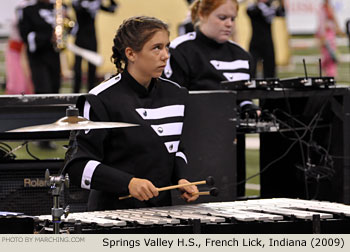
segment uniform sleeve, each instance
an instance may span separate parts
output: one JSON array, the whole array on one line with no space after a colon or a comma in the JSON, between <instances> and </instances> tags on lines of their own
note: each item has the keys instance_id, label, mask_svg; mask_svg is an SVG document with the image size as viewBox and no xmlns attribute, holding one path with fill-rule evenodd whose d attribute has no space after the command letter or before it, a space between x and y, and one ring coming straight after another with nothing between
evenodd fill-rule
<instances>
[{"instance_id":1,"label":"uniform sleeve","mask_svg":"<svg viewBox=\"0 0 350 252\"><path fill-rule=\"evenodd\" d=\"M172 184L178 184L178 182L181 178L182 179L187 177L185 176L188 163L187 157L184 150L182 142L180 140L179 148L177 152L175 154L175 165L172 182L174 183Z\"/></svg>"},{"instance_id":2,"label":"uniform sleeve","mask_svg":"<svg viewBox=\"0 0 350 252\"><path fill-rule=\"evenodd\" d=\"M19 26L20 34L22 38L23 41L27 44L29 52L33 53L37 51L41 48L51 44L53 42L51 42L53 34L43 31L35 31L35 27L33 27L30 14L27 8L20 10L19 21Z\"/></svg>"},{"instance_id":3,"label":"uniform sleeve","mask_svg":"<svg viewBox=\"0 0 350 252\"><path fill-rule=\"evenodd\" d=\"M251 17L255 17L261 15L261 11L259 9L256 4L250 4L252 5L248 6L247 11L248 16Z\"/></svg>"},{"instance_id":4,"label":"uniform sleeve","mask_svg":"<svg viewBox=\"0 0 350 252\"><path fill-rule=\"evenodd\" d=\"M72 6L75 11L78 11L82 9L83 7L81 5L81 1L77 0L73 0L72 2Z\"/></svg>"},{"instance_id":5,"label":"uniform sleeve","mask_svg":"<svg viewBox=\"0 0 350 252\"><path fill-rule=\"evenodd\" d=\"M255 18L261 16L262 16L266 23L271 23L273 18L276 14L276 10L265 3L261 2L252 5L247 8L247 13L250 18Z\"/></svg>"},{"instance_id":6,"label":"uniform sleeve","mask_svg":"<svg viewBox=\"0 0 350 252\"><path fill-rule=\"evenodd\" d=\"M286 16L286 11L283 6L279 6L276 10L276 16L278 17L282 17Z\"/></svg>"},{"instance_id":7,"label":"uniform sleeve","mask_svg":"<svg viewBox=\"0 0 350 252\"><path fill-rule=\"evenodd\" d=\"M78 186L85 189L94 189L123 195L124 194L128 194L128 186L130 181L134 176L120 170L116 167L112 167L103 163L105 148L105 143L109 136L109 130L103 129L97 129L99 130L81 131L77 134L76 142L77 146L76 151L66 166L66 170L68 173L72 182ZM84 116L93 121L99 121L99 118L96 113L86 100L84 107Z\"/></svg>"},{"instance_id":8,"label":"uniform sleeve","mask_svg":"<svg viewBox=\"0 0 350 252\"><path fill-rule=\"evenodd\" d=\"M107 7L105 7L105 6L101 4L100 9L107 12L111 12L111 13L115 12L116 8L118 7L117 3L113 0L110 0L110 5Z\"/></svg>"},{"instance_id":9,"label":"uniform sleeve","mask_svg":"<svg viewBox=\"0 0 350 252\"><path fill-rule=\"evenodd\" d=\"M190 80L189 77L190 73L190 69L188 63L186 59L187 58L182 55L182 53L177 50L173 48L170 48L170 58L168 59L167 64L165 68L163 73L163 77L170 80L175 82L187 88L188 88Z\"/></svg>"}]
</instances>

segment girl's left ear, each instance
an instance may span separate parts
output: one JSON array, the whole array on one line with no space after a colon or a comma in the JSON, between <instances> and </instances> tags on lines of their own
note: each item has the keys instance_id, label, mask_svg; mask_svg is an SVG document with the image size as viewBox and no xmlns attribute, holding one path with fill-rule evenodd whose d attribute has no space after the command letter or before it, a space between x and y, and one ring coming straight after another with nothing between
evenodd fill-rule
<instances>
[{"instance_id":1,"label":"girl's left ear","mask_svg":"<svg viewBox=\"0 0 350 252\"><path fill-rule=\"evenodd\" d=\"M200 13L198 13L198 20L196 20L202 23L206 18L205 16L204 16Z\"/></svg>"},{"instance_id":2,"label":"girl's left ear","mask_svg":"<svg viewBox=\"0 0 350 252\"><path fill-rule=\"evenodd\" d=\"M135 61L136 57L136 55L132 48L128 47L125 49L125 54L128 60L128 62L134 63L133 62Z\"/></svg>"}]
</instances>

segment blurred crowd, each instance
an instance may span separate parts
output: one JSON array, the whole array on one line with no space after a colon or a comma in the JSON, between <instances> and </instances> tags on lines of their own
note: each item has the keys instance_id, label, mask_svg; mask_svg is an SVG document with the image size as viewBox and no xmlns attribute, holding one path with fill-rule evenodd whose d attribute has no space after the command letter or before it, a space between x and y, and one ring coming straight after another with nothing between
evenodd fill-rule
<instances>
[{"instance_id":1,"label":"blurred crowd","mask_svg":"<svg viewBox=\"0 0 350 252\"><path fill-rule=\"evenodd\" d=\"M12 22L5 55L6 73L6 94L59 93L62 81L62 73L68 67L61 48L57 47L57 2L63 1L49 0L23 0L16 8ZM247 13L251 24L252 34L249 45L249 52L253 59L251 63L252 73L251 78L273 78L278 76L276 69L276 56L271 25L275 16L286 16L284 0L253 0L247 2ZM73 37L78 50L97 54L97 42L95 22L97 14L100 10L114 14L118 8L118 3L114 0L103 1L99 0L71 0L68 5L63 5L62 12L65 32L64 36L68 35ZM316 37L319 41L322 66L324 75L336 77L339 60L336 48L336 36L345 36L338 23L331 0L323 0L319 10ZM98 84L101 79L96 76L96 63L84 57L84 53L75 53L74 60L71 69L71 92L78 93L82 91L82 86L87 88L83 90L90 90ZM189 7L187 18L177 27L179 36L195 31L195 25L191 17L191 7L194 1L186 0ZM235 22L233 22L231 39L236 42ZM88 66L86 71L82 69L82 61L87 61ZM68 25L67 19L73 21L73 25Z\"/></svg>"}]
</instances>

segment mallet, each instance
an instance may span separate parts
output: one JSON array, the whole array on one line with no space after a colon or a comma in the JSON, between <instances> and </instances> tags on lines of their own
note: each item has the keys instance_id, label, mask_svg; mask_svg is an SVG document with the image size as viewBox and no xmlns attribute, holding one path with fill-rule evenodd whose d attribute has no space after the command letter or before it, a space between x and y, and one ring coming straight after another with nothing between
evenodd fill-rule
<instances>
[{"instance_id":1,"label":"mallet","mask_svg":"<svg viewBox=\"0 0 350 252\"><path fill-rule=\"evenodd\" d=\"M214 197L218 196L219 192L218 188L214 187L209 190L211 191L207 191L199 192L191 194L192 196L197 195L207 195L214 196Z\"/></svg>"},{"instance_id":2,"label":"mallet","mask_svg":"<svg viewBox=\"0 0 350 252\"><path fill-rule=\"evenodd\" d=\"M208 176L206 179L206 180L199 181L183 184L181 184L169 186L158 188L157 187L158 192L169 190L171 190L184 187L193 185L197 185L206 184L210 186L214 185L214 178L212 176ZM125 196L119 197L119 200L127 199L132 197L132 195L129 195Z\"/></svg>"}]
</instances>

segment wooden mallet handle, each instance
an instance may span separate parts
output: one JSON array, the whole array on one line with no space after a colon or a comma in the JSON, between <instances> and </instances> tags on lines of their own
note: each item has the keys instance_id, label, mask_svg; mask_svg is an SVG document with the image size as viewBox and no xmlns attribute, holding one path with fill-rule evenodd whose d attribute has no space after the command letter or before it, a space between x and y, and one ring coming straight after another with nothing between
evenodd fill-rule
<instances>
[{"instance_id":1,"label":"wooden mallet handle","mask_svg":"<svg viewBox=\"0 0 350 252\"><path fill-rule=\"evenodd\" d=\"M216 196L220 193L219 192L218 188L214 187L211 189L209 190L211 191L206 191L194 193L191 194L192 196L197 195L202 196L200 195L205 195Z\"/></svg>"},{"instance_id":2,"label":"wooden mallet handle","mask_svg":"<svg viewBox=\"0 0 350 252\"><path fill-rule=\"evenodd\" d=\"M194 182L183 184L181 184L169 186L158 188L157 187L158 192L169 190L171 190L188 186L197 185L205 184L209 185L213 185L214 183L214 178L210 176L205 180ZM120 200L122 200L133 197L131 196L133 195L126 195L128 196L124 196L117 198Z\"/></svg>"},{"instance_id":3,"label":"wooden mallet handle","mask_svg":"<svg viewBox=\"0 0 350 252\"><path fill-rule=\"evenodd\" d=\"M169 186L164 187L156 189L159 191L159 192L169 190L171 190L184 187L188 186L197 185L206 184L206 182L204 179L203 181L191 182L192 183L181 184Z\"/></svg>"}]
</instances>

